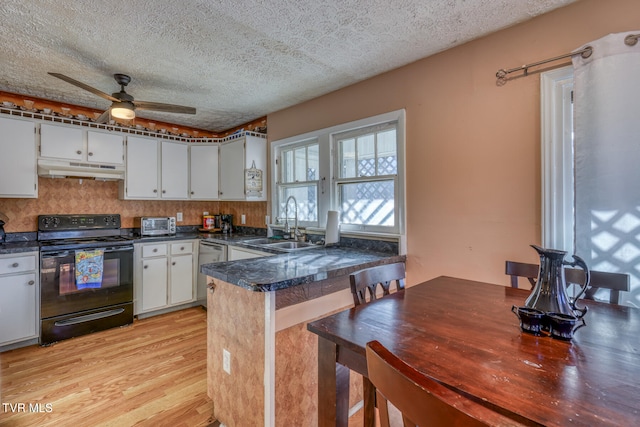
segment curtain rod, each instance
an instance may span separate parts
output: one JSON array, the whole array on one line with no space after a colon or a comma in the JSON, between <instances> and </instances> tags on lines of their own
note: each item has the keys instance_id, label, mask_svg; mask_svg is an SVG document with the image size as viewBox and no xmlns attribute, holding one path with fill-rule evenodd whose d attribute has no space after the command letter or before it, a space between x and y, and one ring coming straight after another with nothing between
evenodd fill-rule
<instances>
[{"instance_id":1,"label":"curtain rod","mask_svg":"<svg viewBox=\"0 0 640 427\"><path fill-rule=\"evenodd\" d=\"M511 73L519 71L523 71L525 76L527 76L529 68L577 55L581 55L585 59L591 56L593 49L590 45L578 51L562 55L552 58L510 69L501 69L496 72L497 81L498 85L504 85L506 82L506 76ZM629 46L635 46L640 38L640 34L629 34L624 38L624 43Z\"/></svg>"},{"instance_id":2,"label":"curtain rod","mask_svg":"<svg viewBox=\"0 0 640 427\"><path fill-rule=\"evenodd\" d=\"M543 60L518 67L510 69L501 69L496 72L496 76L499 82L506 83L506 76L511 73L519 71L523 71L525 76L528 75L529 68L541 65L547 63L570 57L577 55L581 55L583 58L587 58L591 56L593 49L591 46L588 46L578 51L562 55L552 58Z\"/></svg>"}]
</instances>

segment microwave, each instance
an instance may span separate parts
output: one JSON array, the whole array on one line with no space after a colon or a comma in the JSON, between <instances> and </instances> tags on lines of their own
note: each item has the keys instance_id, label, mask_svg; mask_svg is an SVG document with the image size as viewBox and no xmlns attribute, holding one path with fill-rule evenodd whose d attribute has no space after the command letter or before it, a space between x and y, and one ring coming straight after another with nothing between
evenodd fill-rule
<instances>
[{"instance_id":1,"label":"microwave","mask_svg":"<svg viewBox=\"0 0 640 427\"><path fill-rule=\"evenodd\" d=\"M148 236L171 235L176 233L176 221L175 217L138 217L134 219L134 226L137 232L142 236Z\"/></svg>"}]
</instances>

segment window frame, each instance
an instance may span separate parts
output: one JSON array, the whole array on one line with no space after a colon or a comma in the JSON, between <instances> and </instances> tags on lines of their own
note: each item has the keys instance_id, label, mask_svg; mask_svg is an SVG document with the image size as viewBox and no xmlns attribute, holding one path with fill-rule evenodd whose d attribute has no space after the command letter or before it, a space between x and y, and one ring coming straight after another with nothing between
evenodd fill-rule
<instances>
[{"instance_id":1,"label":"window frame","mask_svg":"<svg viewBox=\"0 0 640 427\"><path fill-rule=\"evenodd\" d=\"M542 178L541 186L542 190L542 245L566 251L571 254L575 252L574 216L573 147L573 119L572 102L573 80L573 66L567 66L546 72L541 75L541 124L542 142L541 146Z\"/></svg>"},{"instance_id":2,"label":"window frame","mask_svg":"<svg viewBox=\"0 0 640 427\"><path fill-rule=\"evenodd\" d=\"M341 224L341 230L380 233L399 233L399 228L397 225L399 221L398 203L396 202L399 196L398 191L398 176L400 165L398 149L398 124L396 120L391 122L382 123L350 130L332 135L332 147L335 154L333 157L335 175L332 182L333 190L333 205L336 210L340 210L341 206L340 197L341 190L340 189L341 185L365 183L371 183L379 181L393 181L394 189L394 226L386 226L366 224ZM344 177L340 177L341 161L340 142L349 139L355 139L355 149L357 154L357 137L364 136L370 134L376 134L380 132L392 129L396 131L396 151L397 169L395 174L382 175L378 175L377 159L378 147L377 142L374 138L374 155L376 162L375 175ZM356 161L355 166L355 170L356 176L358 171L358 165ZM356 160L360 159L356 154Z\"/></svg>"},{"instance_id":3,"label":"window frame","mask_svg":"<svg viewBox=\"0 0 640 427\"><path fill-rule=\"evenodd\" d=\"M281 167L276 160L281 158L282 151L293 147L311 144L315 140L319 143L318 206L318 223L300 222L299 226L325 228L328 210L339 210L337 195L338 184L336 178L336 158L339 154L334 143L336 135L343 135L345 132L368 128L394 122L396 123L396 146L398 167L394 185L394 209L395 223L394 227L374 226L350 226L341 225L341 232L356 235L372 235L393 236L404 235L406 220L406 196L405 192L406 170L405 163L406 127L406 110L402 109L386 113L274 141L271 145L271 165L274 171L271 175L271 193L273 197L271 208L271 213L274 219L272 225L283 225L276 222L280 200L280 187Z\"/></svg>"}]
</instances>

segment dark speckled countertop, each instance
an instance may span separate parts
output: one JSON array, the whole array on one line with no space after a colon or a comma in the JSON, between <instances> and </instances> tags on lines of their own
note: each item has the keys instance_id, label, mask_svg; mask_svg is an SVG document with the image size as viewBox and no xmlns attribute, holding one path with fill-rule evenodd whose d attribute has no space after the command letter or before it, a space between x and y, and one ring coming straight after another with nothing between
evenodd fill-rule
<instances>
[{"instance_id":1,"label":"dark speckled countertop","mask_svg":"<svg viewBox=\"0 0 640 427\"><path fill-rule=\"evenodd\" d=\"M146 237L132 236L132 243L146 243L176 240L199 239L271 253L273 256L202 265L201 271L210 276L252 291L265 292L282 290L301 285L347 275L361 269L377 265L405 261L405 255L396 255L395 247L384 242L371 241L365 242L364 246L360 243L355 247L348 240L340 247L326 247L322 246L290 252L286 252L261 246L245 244L246 240L264 237L264 235L236 233L231 234L186 232L170 236ZM33 233L16 233L12 240L0 245L0 254L11 254L38 251L40 246Z\"/></svg>"},{"instance_id":2,"label":"dark speckled countertop","mask_svg":"<svg viewBox=\"0 0 640 427\"><path fill-rule=\"evenodd\" d=\"M320 246L317 248L307 249L265 257L203 265L200 271L210 276L252 291L263 292L276 291L290 288L294 286L305 284L347 275L360 269L382 264L386 264L405 260L405 256L363 249L333 247L327 248Z\"/></svg>"}]
</instances>

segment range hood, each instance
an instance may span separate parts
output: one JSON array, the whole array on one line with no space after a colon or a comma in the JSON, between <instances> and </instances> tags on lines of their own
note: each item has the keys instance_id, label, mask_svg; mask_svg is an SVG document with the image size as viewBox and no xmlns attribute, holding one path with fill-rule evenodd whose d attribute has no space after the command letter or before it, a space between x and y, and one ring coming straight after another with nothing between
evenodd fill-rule
<instances>
[{"instance_id":1,"label":"range hood","mask_svg":"<svg viewBox=\"0 0 640 427\"><path fill-rule=\"evenodd\" d=\"M55 178L64 178L68 177L75 178L86 178L100 180L123 180L125 175L125 169L123 165L111 165L81 162L77 162L64 160L38 159L38 175L42 177Z\"/></svg>"}]
</instances>

